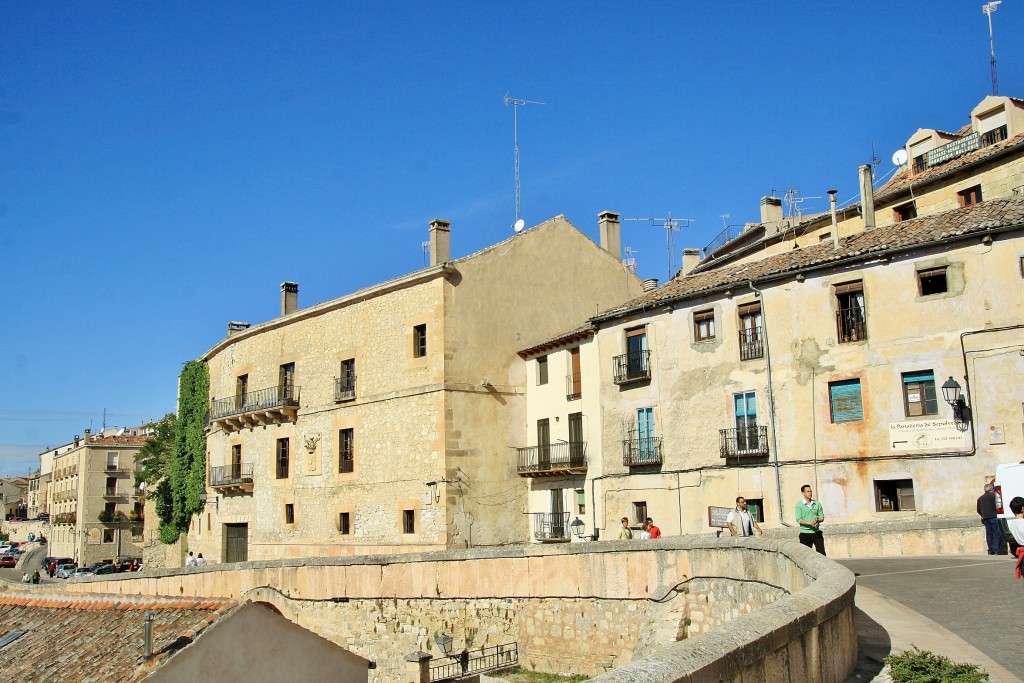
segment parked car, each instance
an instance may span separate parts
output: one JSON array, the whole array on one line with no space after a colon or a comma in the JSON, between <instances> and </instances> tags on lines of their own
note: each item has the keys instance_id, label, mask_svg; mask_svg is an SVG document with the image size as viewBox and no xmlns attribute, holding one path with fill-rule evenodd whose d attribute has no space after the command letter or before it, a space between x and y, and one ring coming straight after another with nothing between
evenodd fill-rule
<instances>
[{"instance_id":1,"label":"parked car","mask_svg":"<svg viewBox=\"0 0 1024 683\"><path fill-rule=\"evenodd\" d=\"M73 562L67 563L58 564L56 568L55 574L56 578L67 579L75 572L77 565Z\"/></svg>"},{"instance_id":2,"label":"parked car","mask_svg":"<svg viewBox=\"0 0 1024 683\"><path fill-rule=\"evenodd\" d=\"M93 572L91 568L79 567L69 574L68 579L72 580L93 575Z\"/></svg>"},{"instance_id":3,"label":"parked car","mask_svg":"<svg viewBox=\"0 0 1024 683\"><path fill-rule=\"evenodd\" d=\"M0 567L5 568L12 568L16 567L18 558L16 556L9 554L4 554L0 559Z\"/></svg>"}]
</instances>

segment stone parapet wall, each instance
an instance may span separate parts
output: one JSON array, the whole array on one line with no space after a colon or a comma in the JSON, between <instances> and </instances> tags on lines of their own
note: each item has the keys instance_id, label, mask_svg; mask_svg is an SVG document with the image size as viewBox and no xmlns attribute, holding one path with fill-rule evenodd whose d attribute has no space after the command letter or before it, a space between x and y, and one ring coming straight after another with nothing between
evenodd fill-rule
<instances>
[{"instance_id":1,"label":"stone parapet wall","mask_svg":"<svg viewBox=\"0 0 1024 683\"><path fill-rule=\"evenodd\" d=\"M733 671L740 661L772 673L785 663L790 680L844 680L856 661L856 636L853 618L853 575L791 540L761 539L669 538L656 541L633 541L425 553L409 555L251 562L227 566L148 571L142 576L105 577L68 584L68 591L229 597L267 602L303 626L377 663L373 681L404 680L405 656L416 650L439 654L433 635L443 633L454 637L456 650L517 641L522 665L542 671L601 675L603 680L675 681L698 671ZM742 660L722 644L745 648Z\"/></svg>"}]
</instances>

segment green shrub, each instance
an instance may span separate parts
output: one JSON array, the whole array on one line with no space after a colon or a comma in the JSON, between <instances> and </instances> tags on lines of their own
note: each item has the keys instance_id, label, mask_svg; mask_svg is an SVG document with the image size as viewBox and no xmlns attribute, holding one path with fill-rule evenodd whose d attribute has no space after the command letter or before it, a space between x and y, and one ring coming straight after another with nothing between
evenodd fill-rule
<instances>
[{"instance_id":1,"label":"green shrub","mask_svg":"<svg viewBox=\"0 0 1024 683\"><path fill-rule=\"evenodd\" d=\"M898 655L890 655L885 658L884 663L890 667L890 673L893 683L982 683L989 680L989 675L976 665L965 663L955 663L947 657L919 649L915 646L912 651L908 651Z\"/></svg>"}]
</instances>

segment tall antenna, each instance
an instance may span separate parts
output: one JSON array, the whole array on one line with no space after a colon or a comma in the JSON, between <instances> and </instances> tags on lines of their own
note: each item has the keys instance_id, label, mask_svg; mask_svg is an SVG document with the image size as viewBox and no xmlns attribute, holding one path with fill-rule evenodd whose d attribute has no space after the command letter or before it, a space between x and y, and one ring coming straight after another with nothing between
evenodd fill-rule
<instances>
[{"instance_id":1,"label":"tall antenna","mask_svg":"<svg viewBox=\"0 0 1024 683\"><path fill-rule=\"evenodd\" d=\"M507 92L503 100L506 106L512 104L514 111L514 154L515 178L516 225L519 226L521 219L520 161L519 157L518 134L518 107L531 104L538 105L546 104L544 102L523 100L523 99L510 98Z\"/></svg>"},{"instance_id":2,"label":"tall antenna","mask_svg":"<svg viewBox=\"0 0 1024 683\"><path fill-rule=\"evenodd\" d=\"M786 189L783 201L787 204L788 210L788 217L802 218L802 211L799 205L808 199L817 199L821 198L820 196L802 197L798 197L799 189L797 188Z\"/></svg>"},{"instance_id":3,"label":"tall antenna","mask_svg":"<svg viewBox=\"0 0 1024 683\"><path fill-rule=\"evenodd\" d=\"M636 259L633 255L639 253L638 251L632 249L627 245L624 250L625 254L625 257L622 261L622 265L625 269L635 273L637 269Z\"/></svg>"},{"instance_id":4,"label":"tall antenna","mask_svg":"<svg viewBox=\"0 0 1024 683\"><path fill-rule=\"evenodd\" d=\"M668 278L671 279L676 271L674 257L674 238L673 233L679 231L684 227L688 227L693 220L688 218L678 219L672 217L671 212L668 212L668 218L627 218L624 220L646 221L650 221L653 226L663 228L666 233L666 244L668 268Z\"/></svg>"},{"instance_id":5,"label":"tall antenna","mask_svg":"<svg viewBox=\"0 0 1024 683\"><path fill-rule=\"evenodd\" d=\"M998 95L998 85L997 72L992 23L992 15L997 9L1002 0L994 0L984 4L982 7L983 14L987 14L990 38L990 58L992 89L992 95Z\"/></svg>"},{"instance_id":6,"label":"tall antenna","mask_svg":"<svg viewBox=\"0 0 1024 683\"><path fill-rule=\"evenodd\" d=\"M423 241L421 244L421 248L423 253L424 267L427 267L429 264L429 255L430 241Z\"/></svg>"}]
</instances>

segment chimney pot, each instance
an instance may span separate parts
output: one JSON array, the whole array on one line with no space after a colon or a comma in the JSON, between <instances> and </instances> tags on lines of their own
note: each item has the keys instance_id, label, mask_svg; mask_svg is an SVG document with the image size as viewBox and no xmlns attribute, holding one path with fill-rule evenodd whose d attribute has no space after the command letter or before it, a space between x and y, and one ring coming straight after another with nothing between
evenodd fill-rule
<instances>
[{"instance_id":1,"label":"chimney pot","mask_svg":"<svg viewBox=\"0 0 1024 683\"><path fill-rule=\"evenodd\" d=\"M685 276L691 272L699 264L701 259L700 254L700 250L696 248L684 248L682 252L682 265L681 274Z\"/></svg>"},{"instance_id":2,"label":"chimney pot","mask_svg":"<svg viewBox=\"0 0 1024 683\"><path fill-rule=\"evenodd\" d=\"M872 167L868 164L864 164L859 167L861 201L861 205L865 231L875 228L875 215L873 201L873 190Z\"/></svg>"},{"instance_id":3,"label":"chimney pot","mask_svg":"<svg viewBox=\"0 0 1024 683\"><path fill-rule=\"evenodd\" d=\"M621 231L620 214L612 211L603 211L598 215L599 221L600 244L601 248L607 251L618 260L622 260L621 239Z\"/></svg>"},{"instance_id":4,"label":"chimney pot","mask_svg":"<svg viewBox=\"0 0 1024 683\"><path fill-rule=\"evenodd\" d=\"M227 331L228 337L235 333L242 331L250 327L250 323L246 322L234 321L230 321L227 325Z\"/></svg>"},{"instance_id":5,"label":"chimney pot","mask_svg":"<svg viewBox=\"0 0 1024 683\"><path fill-rule=\"evenodd\" d=\"M293 313L297 310L298 284L293 282L285 282L281 284L281 316Z\"/></svg>"},{"instance_id":6,"label":"chimney pot","mask_svg":"<svg viewBox=\"0 0 1024 683\"><path fill-rule=\"evenodd\" d=\"M429 223L430 249L430 265L435 266L440 265L450 260L450 222L442 219L434 219Z\"/></svg>"}]
</instances>

